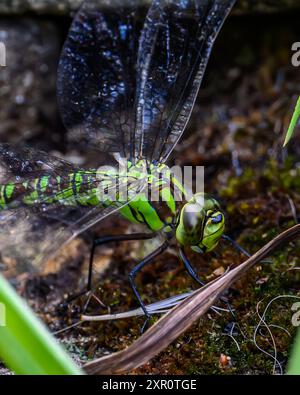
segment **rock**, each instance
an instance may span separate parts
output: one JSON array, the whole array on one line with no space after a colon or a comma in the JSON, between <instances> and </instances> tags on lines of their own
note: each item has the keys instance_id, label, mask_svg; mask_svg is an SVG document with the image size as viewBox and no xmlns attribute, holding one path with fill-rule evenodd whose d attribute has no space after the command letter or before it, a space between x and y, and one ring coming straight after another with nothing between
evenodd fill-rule
<instances>
[{"instance_id":1,"label":"rock","mask_svg":"<svg viewBox=\"0 0 300 395\"><path fill-rule=\"evenodd\" d=\"M27 140L41 133L47 133L46 124L50 130L57 115L56 94L56 73L60 44L56 26L50 22L26 18L13 19L13 23L9 18L0 19L0 42L4 42L6 49L6 67L0 67L0 141L12 141Z\"/></svg>"},{"instance_id":2,"label":"rock","mask_svg":"<svg viewBox=\"0 0 300 395\"><path fill-rule=\"evenodd\" d=\"M1 0L0 9L0 13L11 14L17 13L34 12L42 14L68 14L72 11L78 9L83 0ZM245 13L252 12L269 12L286 11L290 9L300 8L299 0L274 0L271 2L268 0L257 1L249 0L240 0L234 9L237 13L241 12ZM149 4L150 0L140 0L140 4Z\"/></svg>"}]
</instances>

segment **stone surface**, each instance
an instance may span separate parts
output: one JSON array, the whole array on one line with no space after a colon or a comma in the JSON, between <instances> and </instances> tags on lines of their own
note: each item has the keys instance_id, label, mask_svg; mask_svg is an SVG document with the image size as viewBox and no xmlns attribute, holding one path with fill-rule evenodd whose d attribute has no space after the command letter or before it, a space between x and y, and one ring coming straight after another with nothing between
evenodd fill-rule
<instances>
[{"instance_id":1,"label":"stone surface","mask_svg":"<svg viewBox=\"0 0 300 395\"><path fill-rule=\"evenodd\" d=\"M0 18L0 41L4 43L6 48L6 67L0 67L0 141L11 141L28 140L40 134L50 133L51 123L55 119L57 110L56 103L56 72L60 46L60 42L56 27L51 22L21 18L11 20L7 18Z\"/></svg>"},{"instance_id":2,"label":"stone surface","mask_svg":"<svg viewBox=\"0 0 300 395\"><path fill-rule=\"evenodd\" d=\"M15 13L33 12L45 14L67 14L71 11L77 9L82 2L82 0L1 0L0 7L0 13L10 14ZM297 8L300 8L300 4L299 0L264 0L260 1L246 0L240 0L235 7L235 12L270 12L279 11ZM150 0L140 0L140 2L146 4L150 2Z\"/></svg>"}]
</instances>

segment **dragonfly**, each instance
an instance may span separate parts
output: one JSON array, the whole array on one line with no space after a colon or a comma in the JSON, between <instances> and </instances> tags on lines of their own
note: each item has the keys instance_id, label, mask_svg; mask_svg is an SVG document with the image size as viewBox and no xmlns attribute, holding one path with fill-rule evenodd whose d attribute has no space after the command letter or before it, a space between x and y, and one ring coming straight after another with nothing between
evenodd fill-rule
<instances>
[{"instance_id":1,"label":"dragonfly","mask_svg":"<svg viewBox=\"0 0 300 395\"><path fill-rule=\"evenodd\" d=\"M62 120L69 132L69 138L82 149L94 151L98 159L107 158L107 165L93 168L82 168L65 160L26 146L18 147L5 143L0 144L0 244L2 257L9 257L19 271L37 270L66 243L114 212L118 212L130 222L143 225L146 232L95 238L91 250L88 289L91 289L93 260L96 248L105 243L117 241L144 240L160 237L161 244L130 271L129 278L135 296L148 319L149 315L135 283L137 273L166 250L173 240L177 245L179 256L190 276L200 284L204 284L193 268L185 251L188 247L200 254L213 250L225 235L225 216L217 200L201 192L190 196L165 162L184 132L191 114L214 42L235 1L231 0L153 0L147 10L136 0L86 0L74 17L59 62L57 89ZM153 202L147 193L151 186L157 192L159 199Z\"/></svg>"}]
</instances>

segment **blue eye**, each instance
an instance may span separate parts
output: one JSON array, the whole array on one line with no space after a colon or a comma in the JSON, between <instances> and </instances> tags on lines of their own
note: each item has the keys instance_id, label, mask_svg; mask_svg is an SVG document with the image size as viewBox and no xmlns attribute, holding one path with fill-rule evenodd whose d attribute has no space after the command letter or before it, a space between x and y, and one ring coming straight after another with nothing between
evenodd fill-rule
<instances>
[{"instance_id":1,"label":"blue eye","mask_svg":"<svg viewBox=\"0 0 300 395\"><path fill-rule=\"evenodd\" d=\"M222 214L218 214L217 216L213 217L212 217L211 221L213 224L217 224L222 222L223 218Z\"/></svg>"}]
</instances>

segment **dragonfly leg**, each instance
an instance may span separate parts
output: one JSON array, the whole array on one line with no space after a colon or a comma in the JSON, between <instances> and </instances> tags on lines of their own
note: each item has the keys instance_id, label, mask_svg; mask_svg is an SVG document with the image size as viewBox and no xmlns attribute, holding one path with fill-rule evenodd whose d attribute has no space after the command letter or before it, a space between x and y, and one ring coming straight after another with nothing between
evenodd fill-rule
<instances>
[{"instance_id":1,"label":"dragonfly leg","mask_svg":"<svg viewBox=\"0 0 300 395\"><path fill-rule=\"evenodd\" d=\"M93 244L91 250L89 262L88 279L85 289L79 292L68 297L65 303L67 304L76 299L84 295L88 295L87 301L89 302L92 296L92 286L93 264L96 247L110 242L126 241L135 240L142 240L154 238L157 235L154 233L133 233L135 234L118 235L104 236L93 240ZM86 309L87 305L86 303L84 309Z\"/></svg>"},{"instance_id":2,"label":"dragonfly leg","mask_svg":"<svg viewBox=\"0 0 300 395\"><path fill-rule=\"evenodd\" d=\"M179 250L179 255L188 273L192 279L202 286L206 285L206 283L202 280L199 277L192 267L190 262L185 254L184 250L181 247Z\"/></svg>"},{"instance_id":3,"label":"dragonfly leg","mask_svg":"<svg viewBox=\"0 0 300 395\"><path fill-rule=\"evenodd\" d=\"M224 235L220 236L223 238L221 239L228 241L236 250L244 255L249 258L252 255L249 253L234 240L227 235L222 234Z\"/></svg>"},{"instance_id":4,"label":"dragonfly leg","mask_svg":"<svg viewBox=\"0 0 300 395\"><path fill-rule=\"evenodd\" d=\"M94 239L91 251L89 263L88 279L87 286L87 291L90 291L92 288L92 284L93 264L95 251L98 246L111 242L125 241L142 240L150 239L155 237L157 235L154 233L136 233L132 234L118 235L104 236L100 238Z\"/></svg>"},{"instance_id":5,"label":"dragonfly leg","mask_svg":"<svg viewBox=\"0 0 300 395\"><path fill-rule=\"evenodd\" d=\"M222 235L222 239L227 241L239 252L249 258L252 255L249 253L234 240L227 235ZM273 263L269 260L264 260L260 262L263 263Z\"/></svg>"},{"instance_id":6,"label":"dragonfly leg","mask_svg":"<svg viewBox=\"0 0 300 395\"><path fill-rule=\"evenodd\" d=\"M129 280L134 293L140 305L140 306L144 312L146 317L146 321L143 326L143 327L142 331L145 327L150 317L150 315L147 310L145 306L137 289L137 287L135 283L135 278L137 274L146 264L151 263L154 259L156 257L166 250L168 246L168 241L165 241L163 244L154 251L147 256L135 266L129 274Z\"/></svg>"},{"instance_id":7,"label":"dragonfly leg","mask_svg":"<svg viewBox=\"0 0 300 395\"><path fill-rule=\"evenodd\" d=\"M185 254L183 248L180 248L179 251L179 255L184 264L185 267L187 271L191 278L195 280L196 282L202 286L206 285L206 284L203 280L202 281L194 270L189 260ZM227 298L223 297L221 297L220 300L227 305L227 307L234 319L236 319L234 312Z\"/></svg>"}]
</instances>

